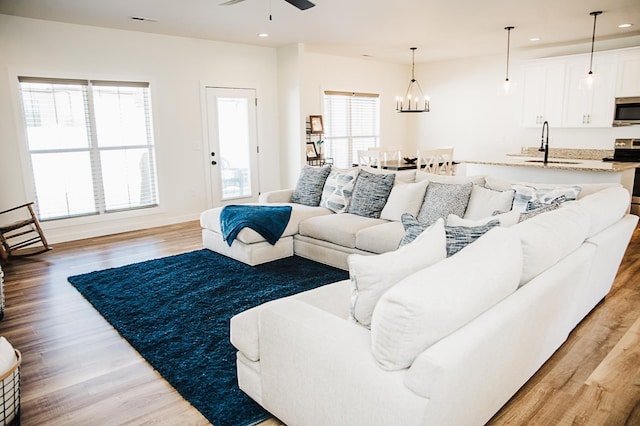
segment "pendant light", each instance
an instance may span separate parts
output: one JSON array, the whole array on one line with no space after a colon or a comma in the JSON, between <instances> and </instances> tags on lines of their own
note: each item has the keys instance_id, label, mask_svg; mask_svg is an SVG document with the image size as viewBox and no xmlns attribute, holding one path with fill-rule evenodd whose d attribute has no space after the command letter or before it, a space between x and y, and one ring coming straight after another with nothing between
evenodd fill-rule
<instances>
[{"instance_id":1,"label":"pendant light","mask_svg":"<svg viewBox=\"0 0 640 426\"><path fill-rule=\"evenodd\" d=\"M593 73L593 58L595 37L596 27L596 22L597 16L603 13L602 11L594 11L589 14L594 17L593 23L593 27L590 58L589 71L586 75L581 78L579 88L588 90L593 88L598 76Z\"/></svg>"},{"instance_id":2,"label":"pendant light","mask_svg":"<svg viewBox=\"0 0 640 426\"><path fill-rule=\"evenodd\" d=\"M508 31L507 42L506 65L506 77L502 85L502 92L505 94L509 94L513 88L512 82L509 79L509 70L510 48L510 31L516 27L510 26L503 28Z\"/></svg>"},{"instance_id":3,"label":"pendant light","mask_svg":"<svg viewBox=\"0 0 640 426\"><path fill-rule=\"evenodd\" d=\"M412 52L412 76L404 97L396 97L396 112L403 113L413 113L428 112L430 111L429 100L423 93L420 85L415 78L415 55L416 47L409 48Z\"/></svg>"}]
</instances>

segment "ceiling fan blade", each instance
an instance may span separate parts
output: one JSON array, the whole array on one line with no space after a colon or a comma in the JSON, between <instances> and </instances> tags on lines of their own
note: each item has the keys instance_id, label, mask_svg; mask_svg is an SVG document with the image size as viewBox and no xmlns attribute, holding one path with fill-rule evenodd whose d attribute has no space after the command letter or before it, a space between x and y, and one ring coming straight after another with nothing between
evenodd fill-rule
<instances>
[{"instance_id":1,"label":"ceiling fan blade","mask_svg":"<svg viewBox=\"0 0 640 426\"><path fill-rule=\"evenodd\" d=\"M240 2L245 1L243 0L229 0L227 1L219 4L222 6L227 6L239 3Z\"/></svg>"},{"instance_id":2,"label":"ceiling fan blade","mask_svg":"<svg viewBox=\"0 0 640 426\"><path fill-rule=\"evenodd\" d=\"M305 10L315 6L315 4L307 0L285 0L285 1L301 10Z\"/></svg>"}]
</instances>

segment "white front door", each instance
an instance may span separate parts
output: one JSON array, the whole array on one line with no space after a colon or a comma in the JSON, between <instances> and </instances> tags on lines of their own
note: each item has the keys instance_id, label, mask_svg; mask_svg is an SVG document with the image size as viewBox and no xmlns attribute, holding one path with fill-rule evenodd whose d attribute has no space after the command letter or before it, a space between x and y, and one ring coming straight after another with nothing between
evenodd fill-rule
<instances>
[{"instance_id":1,"label":"white front door","mask_svg":"<svg viewBox=\"0 0 640 426\"><path fill-rule=\"evenodd\" d=\"M208 151L207 156L213 203L213 207L234 203L241 203L257 201L258 195L258 154L256 115L256 94L254 89L239 89L206 87L206 94Z\"/></svg>"}]
</instances>

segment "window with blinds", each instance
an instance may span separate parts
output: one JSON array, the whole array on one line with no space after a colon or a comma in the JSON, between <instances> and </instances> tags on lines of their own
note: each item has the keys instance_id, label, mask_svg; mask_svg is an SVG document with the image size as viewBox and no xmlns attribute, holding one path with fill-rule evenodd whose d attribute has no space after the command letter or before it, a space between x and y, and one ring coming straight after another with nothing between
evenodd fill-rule
<instances>
[{"instance_id":1,"label":"window with blinds","mask_svg":"<svg viewBox=\"0 0 640 426\"><path fill-rule=\"evenodd\" d=\"M105 213L158 206L154 144L152 134L149 83L53 79L19 77L27 140L39 218L44 220Z\"/></svg>"},{"instance_id":2,"label":"window with blinds","mask_svg":"<svg viewBox=\"0 0 640 426\"><path fill-rule=\"evenodd\" d=\"M325 155L334 159L334 164L338 167L350 167L357 162L357 151L379 146L379 94L324 91L324 109Z\"/></svg>"}]
</instances>

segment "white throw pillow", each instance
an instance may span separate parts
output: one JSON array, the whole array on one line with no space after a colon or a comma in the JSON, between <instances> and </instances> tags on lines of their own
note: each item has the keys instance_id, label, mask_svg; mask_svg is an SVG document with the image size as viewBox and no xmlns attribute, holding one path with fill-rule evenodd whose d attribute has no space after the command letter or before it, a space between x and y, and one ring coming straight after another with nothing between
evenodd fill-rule
<instances>
[{"instance_id":1,"label":"white throw pillow","mask_svg":"<svg viewBox=\"0 0 640 426\"><path fill-rule=\"evenodd\" d=\"M371 256L352 254L348 258L351 286L351 301L350 316L351 320L366 327L370 326L372 314L376 304L382 295L390 288L406 276L446 258L446 239L444 227L444 221L440 219L422 233L412 242L392 252Z\"/></svg>"},{"instance_id":2,"label":"white throw pillow","mask_svg":"<svg viewBox=\"0 0 640 426\"><path fill-rule=\"evenodd\" d=\"M381 297L373 313L371 330L373 355L380 366L387 370L397 370L409 367L418 355L435 343L466 324L515 291L518 285L522 268L522 254L519 238L512 228L497 227L489 231L472 244L464 248L457 254L409 276L390 289Z\"/></svg>"},{"instance_id":3,"label":"white throw pillow","mask_svg":"<svg viewBox=\"0 0 640 426\"><path fill-rule=\"evenodd\" d=\"M511 210L515 192L514 190L502 191L496 191L477 185L473 185L471 194L467 208L464 214L464 218L474 220L485 218L492 215L495 211L507 212Z\"/></svg>"},{"instance_id":4,"label":"white throw pillow","mask_svg":"<svg viewBox=\"0 0 640 426\"><path fill-rule=\"evenodd\" d=\"M622 187L610 187L582 198L577 203L584 207L590 216L590 229L587 237L591 237L622 218L626 214L630 204L630 195L628 191Z\"/></svg>"},{"instance_id":5,"label":"white throw pillow","mask_svg":"<svg viewBox=\"0 0 640 426\"><path fill-rule=\"evenodd\" d=\"M579 247L586 239L590 226L590 218L586 209L578 204L571 204L546 213L535 216L512 227L521 238L524 263L520 286L525 284L545 270L552 266Z\"/></svg>"},{"instance_id":6,"label":"white throw pillow","mask_svg":"<svg viewBox=\"0 0 640 426\"><path fill-rule=\"evenodd\" d=\"M491 216L476 220L472 220L464 218L460 218L459 216L453 214L447 215L446 226L459 226L472 227L481 226L493 220L500 220L500 226L507 227L513 226L519 222L520 213L515 211L509 211L507 212Z\"/></svg>"},{"instance_id":7,"label":"white throw pillow","mask_svg":"<svg viewBox=\"0 0 640 426\"><path fill-rule=\"evenodd\" d=\"M423 201L428 181L414 183L407 183L397 182L393 187L379 218L394 221L400 221L403 213L408 213L416 217Z\"/></svg>"}]
</instances>

